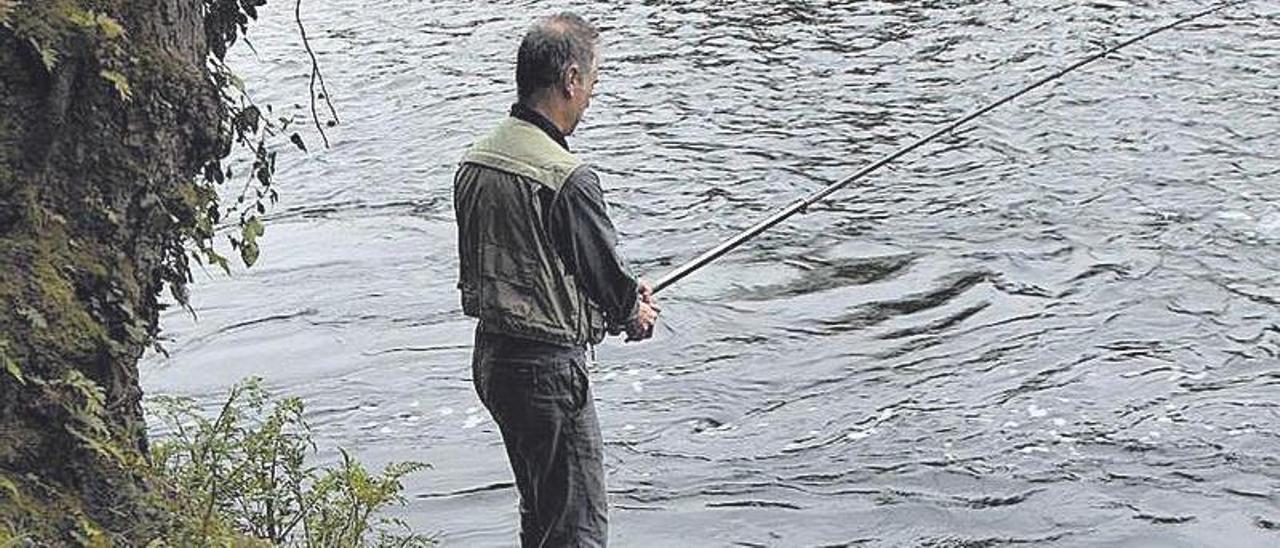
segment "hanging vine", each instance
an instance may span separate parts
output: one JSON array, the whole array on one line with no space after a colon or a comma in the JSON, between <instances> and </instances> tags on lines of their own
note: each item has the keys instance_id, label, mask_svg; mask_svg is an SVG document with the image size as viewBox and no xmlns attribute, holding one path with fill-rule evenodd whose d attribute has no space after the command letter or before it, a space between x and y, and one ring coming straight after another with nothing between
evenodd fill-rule
<instances>
[{"instance_id":1,"label":"hanging vine","mask_svg":"<svg viewBox=\"0 0 1280 548\"><path fill-rule=\"evenodd\" d=\"M255 265L260 253L257 239L265 233L261 217L278 201L279 195L273 185L278 152L268 144L283 139L288 132L287 140L304 153L308 150L303 139L298 132L288 133L293 117L275 116L272 106L260 107L252 101L242 82L226 63L227 50L246 35L250 22L258 18L258 9L266 4L266 0L206 0L205 34L210 45L211 76L228 111L226 130L229 140L249 153L253 158L244 183L233 203L224 205L217 201L217 187L233 180L233 173L224 156L210 159L204 169L203 185L195 191L198 202L194 226L187 239L196 246L194 258L229 271L230 263L214 247L215 235L224 219L234 219L238 229L227 237L233 249L238 250L245 266ZM295 0L294 15L301 41L311 62L310 81L310 100L313 122L327 149L329 143L325 128L338 124L337 113L330 100L317 59L302 23L302 0ZM181 260L175 260L170 287L185 287L183 282L190 281L190 267ZM328 107L330 119L322 123L317 107L317 100L323 100ZM187 303L185 294L174 294L180 303Z\"/></svg>"}]
</instances>

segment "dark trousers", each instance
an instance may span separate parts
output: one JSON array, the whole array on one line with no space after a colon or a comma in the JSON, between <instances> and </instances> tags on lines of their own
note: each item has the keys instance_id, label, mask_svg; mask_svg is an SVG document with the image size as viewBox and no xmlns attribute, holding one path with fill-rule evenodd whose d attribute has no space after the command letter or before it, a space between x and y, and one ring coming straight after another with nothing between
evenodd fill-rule
<instances>
[{"instance_id":1,"label":"dark trousers","mask_svg":"<svg viewBox=\"0 0 1280 548\"><path fill-rule=\"evenodd\" d=\"M602 547L607 545L607 505L604 479L602 440L587 375L585 353L582 348L569 348L477 331L472 363L476 392L500 428L520 497L521 547Z\"/></svg>"}]
</instances>

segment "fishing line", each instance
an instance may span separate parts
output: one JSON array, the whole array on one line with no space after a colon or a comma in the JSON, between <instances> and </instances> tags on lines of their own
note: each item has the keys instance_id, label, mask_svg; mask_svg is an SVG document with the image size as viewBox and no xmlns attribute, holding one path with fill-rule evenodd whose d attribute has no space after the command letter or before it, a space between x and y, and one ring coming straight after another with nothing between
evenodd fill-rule
<instances>
[{"instance_id":1,"label":"fishing line","mask_svg":"<svg viewBox=\"0 0 1280 548\"><path fill-rule=\"evenodd\" d=\"M1222 3L1199 12L1178 19L1165 25L1155 28L1080 60L939 129L927 136L905 146L851 175L791 204L664 275L653 283L653 292L657 293L729 252L793 215L824 199L838 190L874 172L897 159L930 142L959 128L963 125L1021 96L1082 67L1156 34L1203 17L1229 7L1247 2L1250 0L1235 0Z\"/></svg>"}]
</instances>

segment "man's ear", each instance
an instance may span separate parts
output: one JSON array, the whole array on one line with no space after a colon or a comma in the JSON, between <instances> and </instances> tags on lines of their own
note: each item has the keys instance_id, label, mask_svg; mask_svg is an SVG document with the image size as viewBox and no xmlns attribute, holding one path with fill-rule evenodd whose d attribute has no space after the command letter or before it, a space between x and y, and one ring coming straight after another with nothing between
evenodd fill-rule
<instances>
[{"instance_id":1,"label":"man's ear","mask_svg":"<svg viewBox=\"0 0 1280 548\"><path fill-rule=\"evenodd\" d=\"M564 86L563 90L566 96L572 98L576 93L576 87L581 81L582 74L578 63L573 63L566 69L565 73Z\"/></svg>"}]
</instances>

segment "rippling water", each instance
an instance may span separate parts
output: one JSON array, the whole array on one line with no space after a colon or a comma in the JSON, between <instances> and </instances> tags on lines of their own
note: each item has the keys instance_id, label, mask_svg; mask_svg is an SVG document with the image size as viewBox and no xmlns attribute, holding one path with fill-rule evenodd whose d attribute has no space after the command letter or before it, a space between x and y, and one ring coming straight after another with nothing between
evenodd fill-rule
<instances>
[{"instance_id":1,"label":"rippling water","mask_svg":"<svg viewBox=\"0 0 1280 548\"><path fill-rule=\"evenodd\" d=\"M665 324L652 343L602 346L593 378L607 445L613 543L622 546L1041 546L1280 546L1280 29L1280 4L1258 0L1153 38L1003 108L812 209L663 294ZM249 272L203 278L194 289L199 322L177 312L164 317L172 357L146 359L143 384L150 393L187 393L211 404L244 375L263 375L278 391L303 396L325 444L342 444L373 463L413 458L435 466L409 480L407 520L457 546L509 545L515 540L515 497L499 436L473 394L469 378L470 323L457 308L450 177L464 146L502 117L512 98L514 49L526 23L553 10L547 3L332 0L303 6L342 124L331 132L331 150L281 154L281 206L270 216L262 263ZM1188 1L649 2L581 6L604 30L604 65L597 98L573 145L602 172L626 254L651 279L781 206L1054 69L1207 3ZM302 114L309 67L284 4L276 4L236 62L260 101Z\"/></svg>"}]
</instances>

